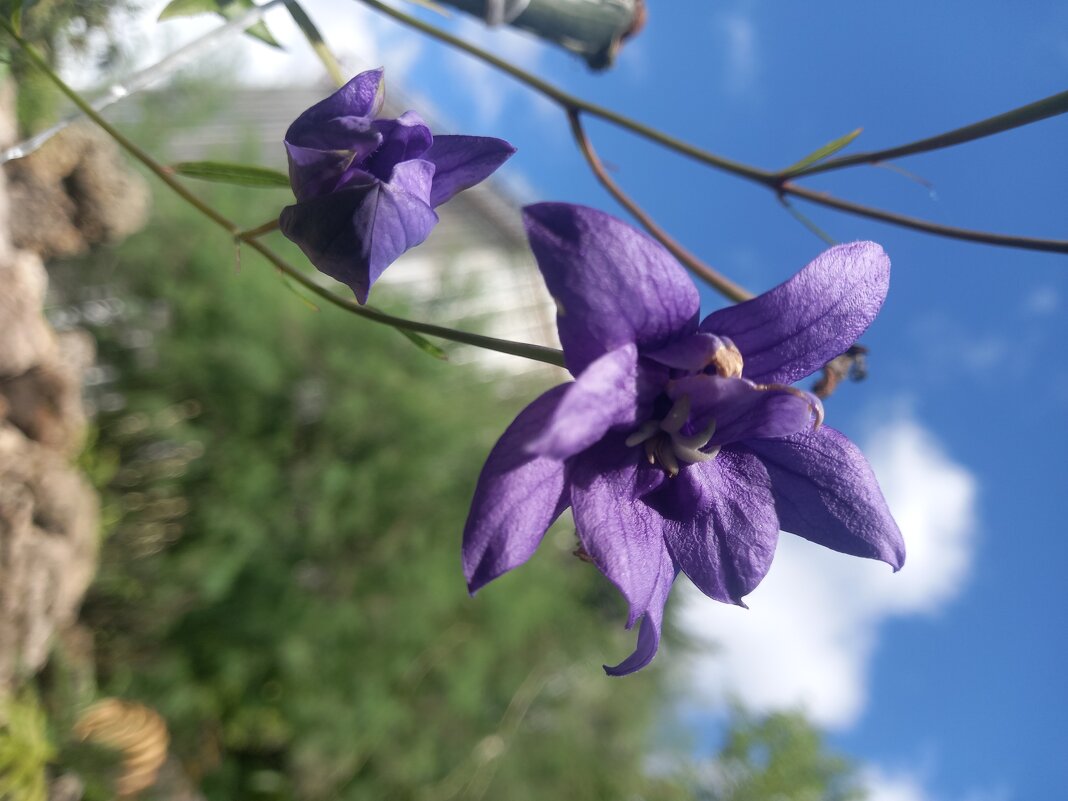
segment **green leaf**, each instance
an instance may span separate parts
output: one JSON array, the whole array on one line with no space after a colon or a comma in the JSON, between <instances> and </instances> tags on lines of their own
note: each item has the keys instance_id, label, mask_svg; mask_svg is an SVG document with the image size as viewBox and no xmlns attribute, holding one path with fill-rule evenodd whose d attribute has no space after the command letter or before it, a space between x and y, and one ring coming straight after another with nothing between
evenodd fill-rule
<instances>
[{"instance_id":1,"label":"green leaf","mask_svg":"<svg viewBox=\"0 0 1068 801\"><path fill-rule=\"evenodd\" d=\"M255 3L251 0L216 0L217 10L224 18L231 20L239 16L248 10L254 7ZM283 49L279 42L272 35L264 22L261 20L245 29L245 33L277 49Z\"/></svg>"},{"instance_id":2,"label":"green leaf","mask_svg":"<svg viewBox=\"0 0 1068 801\"><path fill-rule=\"evenodd\" d=\"M170 168L174 173L184 177L258 188L288 188L290 184L288 176L281 172L267 168L213 161L192 161L173 164Z\"/></svg>"},{"instance_id":3,"label":"green leaf","mask_svg":"<svg viewBox=\"0 0 1068 801\"><path fill-rule=\"evenodd\" d=\"M158 17L158 21L204 13L216 13L228 20L234 19L255 6L253 0L172 0L163 10ZM282 49L281 45L272 35L264 22L260 20L245 30L247 34L275 48Z\"/></svg>"},{"instance_id":4,"label":"green leaf","mask_svg":"<svg viewBox=\"0 0 1068 801\"><path fill-rule=\"evenodd\" d=\"M406 338L419 349L428 355L436 359L443 361L448 361L448 356L444 350L417 333L401 328L395 328L395 330Z\"/></svg>"},{"instance_id":5,"label":"green leaf","mask_svg":"<svg viewBox=\"0 0 1068 801\"><path fill-rule=\"evenodd\" d=\"M846 147L862 133L862 127L857 129L843 136L832 141L785 169L783 173L789 174L803 169L833 155Z\"/></svg>"},{"instance_id":6,"label":"green leaf","mask_svg":"<svg viewBox=\"0 0 1068 801\"><path fill-rule=\"evenodd\" d=\"M158 21L209 12L220 13L219 3L214 0L171 0L158 17Z\"/></svg>"}]
</instances>

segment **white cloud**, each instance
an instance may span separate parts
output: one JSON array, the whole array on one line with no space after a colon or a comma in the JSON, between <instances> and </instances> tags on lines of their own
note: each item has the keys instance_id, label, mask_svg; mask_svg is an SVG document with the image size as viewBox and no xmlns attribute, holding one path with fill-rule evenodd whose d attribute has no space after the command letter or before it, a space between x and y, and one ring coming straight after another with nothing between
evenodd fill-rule
<instances>
[{"instance_id":1,"label":"white cloud","mask_svg":"<svg viewBox=\"0 0 1068 801\"><path fill-rule=\"evenodd\" d=\"M905 538L908 551L905 567L895 575L885 564L841 555L784 533L772 569L762 584L747 599L749 611L709 601L692 587L680 594L682 626L696 639L713 647L692 655L692 682L709 703L717 704L733 696L755 711L803 708L817 724L836 729L853 725L866 705L870 661L877 645L879 624L888 617L934 614L960 594L968 575L974 545L976 482L972 474L945 454L934 436L909 417L902 415L872 432L864 447Z\"/></svg>"},{"instance_id":2,"label":"white cloud","mask_svg":"<svg viewBox=\"0 0 1068 801\"><path fill-rule=\"evenodd\" d=\"M1060 307L1060 296L1055 286L1040 286L1033 289L1026 297L1024 301L1024 311L1032 315L1045 316L1054 313Z\"/></svg>"},{"instance_id":3,"label":"white cloud","mask_svg":"<svg viewBox=\"0 0 1068 801\"><path fill-rule=\"evenodd\" d=\"M909 774L888 774L879 769L874 768L864 771L863 782L868 792L868 801L931 801L931 797L926 791L918 778Z\"/></svg>"},{"instance_id":4,"label":"white cloud","mask_svg":"<svg viewBox=\"0 0 1068 801\"><path fill-rule=\"evenodd\" d=\"M730 12L718 15L715 21L718 34L723 42L723 83L725 90L734 95L742 95L754 90L759 74L759 58L756 28L751 17L740 12Z\"/></svg>"},{"instance_id":5,"label":"white cloud","mask_svg":"<svg viewBox=\"0 0 1068 801\"><path fill-rule=\"evenodd\" d=\"M449 50L445 60L446 67L453 71L458 81L466 87L466 93L474 105L479 125L492 126L500 120L507 101L512 95L522 92L530 99L533 108L539 111L556 110L554 106L541 95L534 93L480 60L458 50ZM458 15L455 33L466 41L483 49L502 54L512 63L530 72L538 73L547 46L532 36L507 27L489 28L481 22L465 15Z\"/></svg>"},{"instance_id":6,"label":"white cloud","mask_svg":"<svg viewBox=\"0 0 1068 801\"><path fill-rule=\"evenodd\" d=\"M306 4L306 9L349 74L384 64L393 79L401 83L423 53L424 42L417 34L400 28L351 0L319 0ZM280 50L239 34L220 39L183 68L226 70L228 77L235 77L243 82L260 85L307 84L325 80L323 66L284 7L278 6L266 12L265 23L284 48ZM223 24L220 18L209 13L158 22L157 18L168 0L155 0L119 24L127 51L135 60L132 69L142 69L157 62L174 51ZM101 78L93 68L94 54L70 62L63 72L79 86L91 86Z\"/></svg>"}]
</instances>

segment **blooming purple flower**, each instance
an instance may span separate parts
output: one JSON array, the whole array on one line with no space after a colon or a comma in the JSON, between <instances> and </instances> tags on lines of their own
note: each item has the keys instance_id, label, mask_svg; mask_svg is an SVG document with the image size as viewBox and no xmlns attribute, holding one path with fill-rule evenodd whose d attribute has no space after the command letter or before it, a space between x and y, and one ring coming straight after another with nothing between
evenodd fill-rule
<instances>
[{"instance_id":1,"label":"blooming purple flower","mask_svg":"<svg viewBox=\"0 0 1068 801\"><path fill-rule=\"evenodd\" d=\"M382 68L359 74L331 96L309 108L292 123L285 136L291 184L298 202L282 210L279 226L319 270L351 287L360 303L365 303L371 286L394 259L425 240L439 218L433 209L460 192L484 180L515 152L513 146L500 139L469 136L434 136L419 116L410 110L395 119L375 119L382 105Z\"/></svg>"},{"instance_id":2,"label":"blooming purple flower","mask_svg":"<svg viewBox=\"0 0 1068 801\"><path fill-rule=\"evenodd\" d=\"M888 288L889 261L878 244L861 242L833 247L783 284L754 299L713 313L698 324L699 296L690 278L660 245L620 221L595 210L566 204L539 204L525 208L525 226L540 269L558 306L557 324L567 366L576 380L551 389L522 410L491 451L479 480L464 535L463 564L471 593L530 558L551 523L570 505L581 546L601 572L617 586L629 604L628 629L641 619L636 651L607 673L620 676L647 666L658 649L665 600L680 569L710 598L738 604L767 574L781 528L843 553L883 560L898 570L904 561L904 543L865 458L844 435L823 425L820 400L790 385L850 347L875 317Z\"/></svg>"}]
</instances>

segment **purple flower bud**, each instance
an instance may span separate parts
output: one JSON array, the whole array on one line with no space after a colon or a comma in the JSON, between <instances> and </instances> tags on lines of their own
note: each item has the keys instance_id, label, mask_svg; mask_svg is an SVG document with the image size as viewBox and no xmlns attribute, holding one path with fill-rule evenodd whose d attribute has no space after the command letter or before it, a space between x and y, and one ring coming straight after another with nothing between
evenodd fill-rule
<instances>
[{"instance_id":1,"label":"purple flower bud","mask_svg":"<svg viewBox=\"0 0 1068 801\"><path fill-rule=\"evenodd\" d=\"M306 110L288 129L285 139L291 183L298 202L282 210L279 224L284 235L296 243L318 270L350 286L360 303L366 303L371 286L391 263L409 249L423 242L439 219L433 208L491 175L515 150L504 140L486 137L434 135L418 115L410 111L395 119L375 119L382 105L382 69L361 73L334 94Z\"/></svg>"}]
</instances>

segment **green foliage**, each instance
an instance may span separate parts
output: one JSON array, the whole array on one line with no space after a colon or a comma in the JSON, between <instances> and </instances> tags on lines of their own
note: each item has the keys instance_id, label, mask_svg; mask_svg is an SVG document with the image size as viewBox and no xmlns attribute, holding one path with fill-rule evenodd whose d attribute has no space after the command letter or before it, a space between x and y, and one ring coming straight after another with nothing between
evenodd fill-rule
<instances>
[{"instance_id":1,"label":"green foliage","mask_svg":"<svg viewBox=\"0 0 1068 801\"><path fill-rule=\"evenodd\" d=\"M108 491L124 512L104 546L101 572L83 613L96 634L101 692L141 700L165 715L176 751L212 798L290 799L615 798L648 789L648 798L663 797L668 785L644 777L642 754L659 695L656 669L624 681L608 680L599 665L630 652L634 633L622 631L623 603L596 571L570 555L575 536L565 525L554 530L534 562L472 599L466 594L459 559L460 537L475 479L494 438L538 388L520 386L504 400L470 369L427 359L394 333L329 307L317 313L282 289L274 273L251 254L235 274L228 241L161 197L161 220L119 249L73 266L65 283L117 312L95 329L102 361L118 369L116 381L97 398L101 408L125 407L99 415L97 449L119 457ZM218 188L254 220L270 215L259 194Z\"/></svg>"},{"instance_id":2,"label":"green foliage","mask_svg":"<svg viewBox=\"0 0 1068 801\"><path fill-rule=\"evenodd\" d=\"M54 65L59 53L66 49L76 53L84 53L95 36L102 34L106 43L101 58L108 63L118 57L120 44L111 24L115 16L130 10L134 5L132 0L35 0L31 4L19 0L0 0L5 3L7 14L17 13L20 32L25 39L40 49ZM61 96L48 79L30 64L21 50L5 42L1 44L18 88L17 105L17 118L22 131L35 131L54 121Z\"/></svg>"},{"instance_id":3,"label":"green foliage","mask_svg":"<svg viewBox=\"0 0 1068 801\"><path fill-rule=\"evenodd\" d=\"M862 801L866 796L858 780L855 767L850 761L827 750L820 732L799 713L776 713L765 716L754 716L736 708L721 750L700 772L698 798L705 801Z\"/></svg>"},{"instance_id":4,"label":"green foliage","mask_svg":"<svg viewBox=\"0 0 1068 801\"><path fill-rule=\"evenodd\" d=\"M55 753L48 734L46 717L35 695L26 691L19 697L0 697L0 801L45 801L47 794L46 766Z\"/></svg>"},{"instance_id":5,"label":"green foliage","mask_svg":"<svg viewBox=\"0 0 1068 801\"><path fill-rule=\"evenodd\" d=\"M231 20L236 18L256 5L252 0L171 0L158 17L159 21L210 12L214 12L225 19ZM281 46L272 35L264 22L260 20L245 30L247 34L272 47L281 48Z\"/></svg>"},{"instance_id":6,"label":"green foliage","mask_svg":"<svg viewBox=\"0 0 1068 801\"><path fill-rule=\"evenodd\" d=\"M184 177L256 188L290 188L289 176L276 170L256 166L214 161L194 161L172 164L171 168L175 173Z\"/></svg>"}]
</instances>

